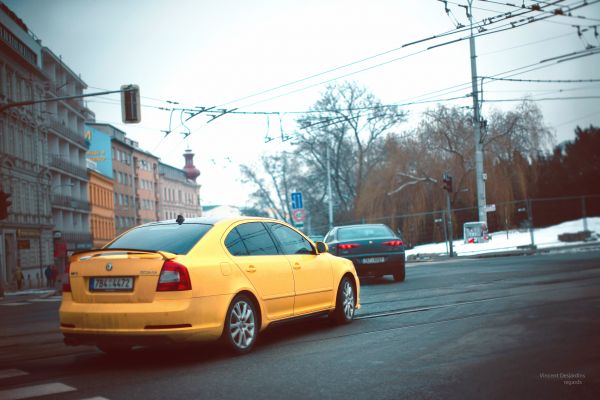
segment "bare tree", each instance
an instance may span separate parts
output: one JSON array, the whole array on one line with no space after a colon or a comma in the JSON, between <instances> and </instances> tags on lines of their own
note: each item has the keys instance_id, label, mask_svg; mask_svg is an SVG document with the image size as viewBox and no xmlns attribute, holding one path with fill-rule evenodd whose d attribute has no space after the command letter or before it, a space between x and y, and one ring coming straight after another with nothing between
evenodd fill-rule
<instances>
[{"instance_id":1,"label":"bare tree","mask_svg":"<svg viewBox=\"0 0 600 400\"><path fill-rule=\"evenodd\" d=\"M325 176L327 163L326 154L329 146L333 188L338 206L341 212L350 213L354 208L358 197L367 178L376 165L383 163L382 155L385 136L395 133L393 129L406 119L406 114L394 106L385 106L364 88L354 83L345 83L328 87L322 97L313 107L316 112L304 115L298 119L300 130L296 143L298 147L298 155L305 159L310 170L320 176Z\"/></svg>"},{"instance_id":2,"label":"bare tree","mask_svg":"<svg viewBox=\"0 0 600 400\"><path fill-rule=\"evenodd\" d=\"M259 168L255 168L245 165L240 166L244 183L252 183L258 188L252 195L259 208L271 210L276 217L283 220L290 221L291 213L289 196L292 182L294 178L289 169L288 153L284 152L278 155L263 155L261 158L261 164Z\"/></svg>"}]
</instances>

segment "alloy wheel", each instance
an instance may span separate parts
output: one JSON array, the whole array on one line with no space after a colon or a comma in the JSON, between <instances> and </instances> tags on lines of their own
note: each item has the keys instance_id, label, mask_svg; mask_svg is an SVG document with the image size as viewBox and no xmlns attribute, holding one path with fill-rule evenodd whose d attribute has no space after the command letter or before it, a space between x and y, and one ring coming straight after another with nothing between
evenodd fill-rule
<instances>
[{"instance_id":1,"label":"alloy wheel","mask_svg":"<svg viewBox=\"0 0 600 400\"><path fill-rule=\"evenodd\" d=\"M346 319L349 320L353 319L355 308L354 310L355 299L354 292L354 288L347 278L344 282L342 292L342 296L343 311Z\"/></svg>"},{"instance_id":2,"label":"alloy wheel","mask_svg":"<svg viewBox=\"0 0 600 400\"><path fill-rule=\"evenodd\" d=\"M229 317L229 334L232 342L238 349L243 350L248 349L253 343L255 339L256 333L255 317L253 307L245 300L238 300L231 309Z\"/></svg>"}]
</instances>

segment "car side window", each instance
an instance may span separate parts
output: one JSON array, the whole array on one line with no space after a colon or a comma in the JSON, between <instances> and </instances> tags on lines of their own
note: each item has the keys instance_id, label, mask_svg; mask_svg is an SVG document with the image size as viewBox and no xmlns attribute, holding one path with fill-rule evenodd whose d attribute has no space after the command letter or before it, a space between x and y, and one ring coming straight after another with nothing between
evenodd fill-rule
<instances>
[{"instance_id":1,"label":"car side window","mask_svg":"<svg viewBox=\"0 0 600 400\"><path fill-rule=\"evenodd\" d=\"M234 256L244 256L248 255L248 251L243 241L242 240L240 234L235 227L227 236L225 240L225 244L230 253Z\"/></svg>"},{"instance_id":2,"label":"car side window","mask_svg":"<svg viewBox=\"0 0 600 400\"><path fill-rule=\"evenodd\" d=\"M270 229L281 245L285 254L313 254L314 251L312 245L303 237L295 231L284 225L276 223L268 223Z\"/></svg>"},{"instance_id":3,"label":"car side window","mask_svg":"<svg viewBox=\"0 0 600 400\"><path fill-rule=\"evenodd\" d=\"M275 255L279 254L276 245L263 224L259 222L252 222L250 223L245 223L240 225L236 228L248 252L248 255L254 256L255 255Z\"/></svg>"},{"instance_id":4,"label":"car side window","mask_svg":"<svg viewBox=\"0 0 600 400\"><path fill-rule=\"evenodd\" d=\"M334 231L329 231L331 232L328 232L323 240L326 244L327 243L334 241L334 237L335 235Z\"/></svg>"}]
</instances>

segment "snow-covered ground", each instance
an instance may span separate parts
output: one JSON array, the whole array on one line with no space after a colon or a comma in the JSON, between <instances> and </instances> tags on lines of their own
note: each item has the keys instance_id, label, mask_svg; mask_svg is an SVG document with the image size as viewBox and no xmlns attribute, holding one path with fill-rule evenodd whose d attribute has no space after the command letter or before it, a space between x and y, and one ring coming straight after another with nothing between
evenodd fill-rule
<instances>
[{"instance_id":1,"label":"snow-covered ground","mask_svg":"<svg viewBox=\"0 0 600 400\"><path fill-rule=\"evenodd\" d=\"M529 231L499 231L491 234L492 240L486 243L474 244L475 243L464 244L462 239L453 241L453 246L455 254L460 255L471 255L516 250L521 246L531 245L531 236ZM562 242L558 240L558 235L565 233L576 233L584 230L584 221L582 219L565 222L554 226L538 229L534 229L534 240L535 244L538 248L566 246L584 242ZM406 257L418 254L447 254L447 244L444 242L416 246L412 249L406 251ZM587 218L587 229L592 232L592 237L597 238L600 233L600 217Z\"/></svg>"}]
</instances>

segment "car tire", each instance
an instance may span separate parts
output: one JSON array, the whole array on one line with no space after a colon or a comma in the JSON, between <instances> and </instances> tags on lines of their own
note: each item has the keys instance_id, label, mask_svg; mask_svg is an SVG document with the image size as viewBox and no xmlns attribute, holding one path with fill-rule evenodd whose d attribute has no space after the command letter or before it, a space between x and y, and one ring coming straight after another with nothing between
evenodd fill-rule
<instances>
[{"instance_id":1,"label":"car tire","mask_svg":"<svg viewBox=\"0 0 600 400\"><path fill-rule=\"evenodd\" d=\"M254 302L248 295L240 294L235 297L231 303L227 311L223 335L224 341L231 351L236 354L244 354L250 352L257 340L259 327L258 321L258 315Z\"/></svg>"},{"instance_id":2,"label":"car tire","mask_svg":"<svg viewBox=\"0 0 600 400\"><path fill-rule=\"evenodd\" d=\"M395 282L404 282L405 280L405 266L403 264L402 269L397 272L393 274L393 278Z\"/></svg>"},{"instance_id":3,"label":"car tire","mask_svg":"<svg viewBox=\"0 0 600 400\"><path fill-rule=\"evenodd\" d=\"M351 323L354 318L355 313L356 295L355 287L350 277L344 276L340 282L336 298L336 308L330 316L334 323L341 325Z\"/></svg>"}]
</instances>

